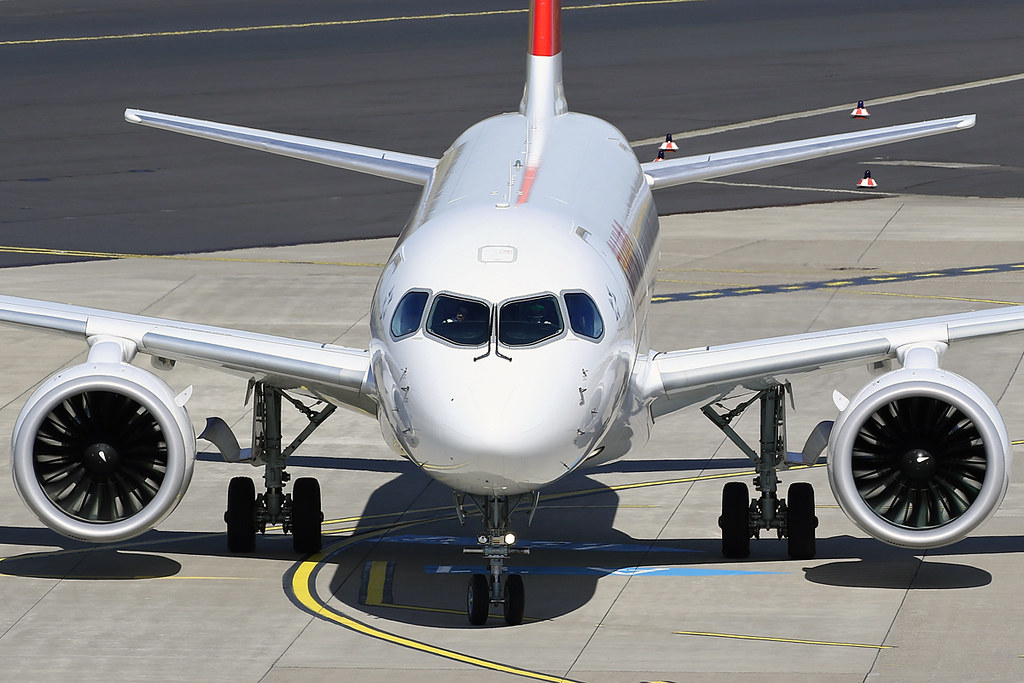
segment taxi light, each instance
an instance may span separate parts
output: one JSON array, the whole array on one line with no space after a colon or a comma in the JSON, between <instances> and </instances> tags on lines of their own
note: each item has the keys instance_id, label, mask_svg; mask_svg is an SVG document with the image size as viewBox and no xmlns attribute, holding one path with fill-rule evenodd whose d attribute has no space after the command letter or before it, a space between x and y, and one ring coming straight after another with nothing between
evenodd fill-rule
<instances>
[{"instance_id":1,"label":"taxi light","mask_svg":"<svg viewBox=\"0 0 1024 683\"><path fill-rule=\"evenodd\" d=\"M505 535L504 540L505 544L509 545L513 545L517 539L513 533L509 533Z\"/></svg>"}]
</instances>

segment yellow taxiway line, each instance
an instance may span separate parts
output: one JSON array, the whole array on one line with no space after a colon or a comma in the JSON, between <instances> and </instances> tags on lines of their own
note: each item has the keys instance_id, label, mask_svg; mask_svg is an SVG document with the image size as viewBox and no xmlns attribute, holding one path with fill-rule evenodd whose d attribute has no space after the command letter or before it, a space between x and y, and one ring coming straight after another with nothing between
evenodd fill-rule
<instances>
[{"instance_id":1,"label":"yellow taxiway line","mask_svg":"<svg viewBox=\"0 0 1024 683\"><path fill-rule=\"evenodd\" d=\"M719 638L796 644L838 647L859 648L880 650L893 649L895 646L840 642L808 640L765 636L692 631L675 631L675 635L684 635Z\"/></svg>"},{"instance_id":2,"label":"yellow taxiway line","mask_svg":"<svg viewBox=\"0 0 1024 683\"><path fill-rule=\"evenodd\" d=\"M89 36L76 36L0 41L0 46L6 46L105 41L238 33L243 33L321 28L327 28L395 22L409 22L433 20L524 14L529 11L525 7L501 10L490 10L365 18L361 19L333 20L234 27L221 27L201 29L189 29ZM562 6L563 11L574 11L653 5L664 5L700 2L705 0L629 0L631 1L595 3Z\"/></svg>"}]
</instances>

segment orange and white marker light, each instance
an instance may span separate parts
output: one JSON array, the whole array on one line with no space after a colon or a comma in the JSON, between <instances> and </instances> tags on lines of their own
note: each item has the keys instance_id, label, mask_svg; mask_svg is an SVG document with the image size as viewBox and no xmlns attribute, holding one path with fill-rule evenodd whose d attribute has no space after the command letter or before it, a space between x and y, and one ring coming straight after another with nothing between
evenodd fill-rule
<instances>
[{"instance_id":1,"label":"orange and white marker light","mask_svg":"<svg viewBox=\"0 0 1024 683\"><path fill-rule=\"evenodd\" d=\"M657 162L666 160L665 159L665 150L663 149L659 149L659 150L656 157L653 161Z\"/></svg>"},{"instance_id":2,"label":"orange and white marker light","mask_svg":"<svg viewBox=\"0 0 1024 683\"><path fill-rule=\"evenodd\" d=\"M862 179L858 182L857 187L866 188L873 188L877 187L877 183L871 176L870 170L866 170Z\"/></svg>"},{"instance_id":3,"label":"orange and white marker light","mask_svg":"<svg viewBox=\"0 0 1024 683\"><path fill-rule=\"evenodd\" d=\"M659 150L665 151L674 152L678 151L678 145L672 141L672 134L666 134L666 140L660 145Z\"/></svg>"},{"instance_id":4,"label":"orange and white marker light","mask_svg":"<svg viewBox=\"0 0 1024 683\"><path fill-rule=\"evenodd\" d=\"M864 102L862 100L858 102L857 107L851 112L850 116L853 118L857 118L866 119L870 117L870 113L868 111L864 106Z\"/></svg>"}]
</instances>

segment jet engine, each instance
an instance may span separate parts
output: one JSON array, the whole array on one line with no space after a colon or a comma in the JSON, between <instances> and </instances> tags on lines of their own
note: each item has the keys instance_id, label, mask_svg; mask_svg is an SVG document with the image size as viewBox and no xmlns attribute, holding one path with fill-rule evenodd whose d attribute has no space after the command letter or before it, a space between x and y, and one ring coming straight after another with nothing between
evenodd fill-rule
<instances>
[{"instance_id":1,"label":"jet engine","mask_svg":"<svg viewBox=\"0 0 1024 683\"><path fill-rule=\"evenodd\" d=\"M90 542L116 542L142 534L163 520L178 504L191 479L196 452L196 436L183 404L188 394L177 397L165 382L148 372L124 362L89 362L59 372L36 389L19 415L12 438L12 467L16 488L27 506L50 528L67 537Z\"/></svg>"},{"instance_id":2,"label":"jet engine","mask_svg":"<svg viewBox=\"0 0 1024 683\"><path fill-rule=\"evenodd\" d=\"M1005 425L994 403L977 386L961 376L938 368L935 349L920 349L924 363L904 362L904 368L886 373L860 390L840 413L830 436L828 470L832 490L843 511L865 532L882 541L902 547L931 548L958 542L991 516L1001 502L1009 485L1011 452Z\"/></svg>"}]
</instances>

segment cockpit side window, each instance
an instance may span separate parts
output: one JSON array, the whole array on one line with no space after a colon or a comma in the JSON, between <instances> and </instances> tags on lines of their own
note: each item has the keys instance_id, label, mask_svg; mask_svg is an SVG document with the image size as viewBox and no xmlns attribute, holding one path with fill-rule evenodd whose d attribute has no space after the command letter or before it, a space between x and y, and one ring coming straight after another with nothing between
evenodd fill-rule
<instances>
[{"instance_id":1,"label":"cockpit side window","mask_svg":"<svg viewBox=\"0 0 1024 683\"><path fill-rule=\"evenodd\" d=\"M576 334L583 337L596 340L602 336L604 331L603 321L596 305L593 300L588 294L581 292L564 293L564 298L572 331Z\"/></svg>"},{"instance_id":2,"label":"cockpit side window","mask_svg":"<svg viewBox=\"0 0 1024 683\"><path fill-rule=\"evenodd\" d=\"M429 315L427 327L428 332L447 341L460 346L481 346L489 342L490 336L490 307L481 302L441 294L435 298Z\"/></svg>"},{"instance_id":3,"label":"cockpit side window","mask_svg":"<svg viewBox=\"0 0 1024 683\"><path fill-rule=\"evenodd\" d=\"M414 333L419 328L423 313L428 297L428 293L424 291L410 291L405 294L399 303L391 320L391 332L394 338L398 339Z\"/></svg>"},{"instance_id":4,"label":"cockpit side window","mask_svg":"<svg viewBox=\"0 0 1024 683\"><path fill-rule=\"evenodd\" d=\"M501 306L498 323L498 341L507 346L522 346L534 344L558 335L563 331L563 324L557 299L551 295L509 302Z\"/></svg>"}]
</instances>

